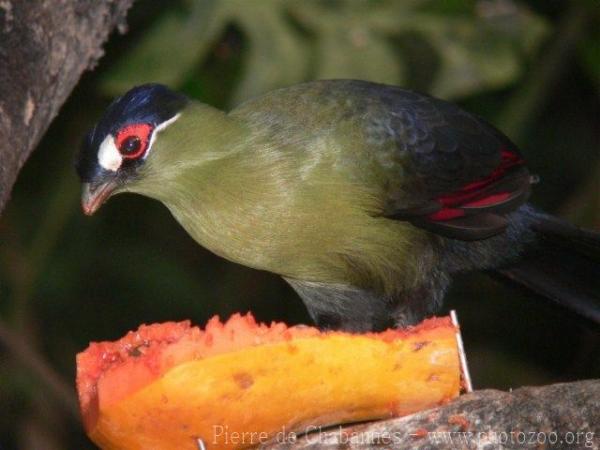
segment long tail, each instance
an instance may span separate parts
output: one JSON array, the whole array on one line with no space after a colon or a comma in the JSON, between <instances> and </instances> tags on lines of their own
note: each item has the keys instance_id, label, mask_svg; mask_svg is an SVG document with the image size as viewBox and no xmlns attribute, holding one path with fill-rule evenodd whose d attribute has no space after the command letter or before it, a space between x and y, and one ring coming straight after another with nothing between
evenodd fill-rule
<instances>
[{"instance_id":1,"label":"long tail","mask_svg":"<svg viewBox=\"0 0 600 450\"><path fill-rule=\"evenodd\" d=\"M552 300L595 322L600 324L600 232L580 229L558 218L546 214L538 213L532 228L536 231L537 239L525 252L518 262L507 267L496 269L497 273L509 280Z\"/></svg>"}]
</instances>

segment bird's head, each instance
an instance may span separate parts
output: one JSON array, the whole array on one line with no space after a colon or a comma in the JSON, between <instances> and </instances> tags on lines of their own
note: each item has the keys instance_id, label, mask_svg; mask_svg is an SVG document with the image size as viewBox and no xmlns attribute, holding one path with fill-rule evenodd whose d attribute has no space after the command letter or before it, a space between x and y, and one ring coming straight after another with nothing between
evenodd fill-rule
<instances>
[{"instance_id":1,"label":"bird's head","mask_svg":"<svg viewBox=\"0 0 600 450\"><path fill-rule=\"evenodd\" d=\"M156 146L161 133L178 120L181 113L188 103L188 99L184 95L174 92L160 84L146 84L132 89L112 103L99 121L86 136L76 160L76 169L83 184L82 207L86 214L91 215L114 193L123 188L139 177L147 160Z\"/></svg>"}]
</instances>

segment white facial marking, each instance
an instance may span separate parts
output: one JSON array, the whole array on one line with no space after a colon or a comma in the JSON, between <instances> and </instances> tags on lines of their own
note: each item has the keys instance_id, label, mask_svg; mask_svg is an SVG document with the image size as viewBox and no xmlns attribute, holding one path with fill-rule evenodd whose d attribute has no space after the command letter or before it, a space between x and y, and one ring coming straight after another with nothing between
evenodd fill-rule
<instances>
[{"instance_id":1,"label":"white facial marking","mask_svg":"<svg viewBox=\"0 0 600 450\"><path fill-rule=\"evenodd\" d=\"M115 139L111 134L108 134L100 145L97 157L100 165L105 169L113 172L117 172L121 166L123 158L116 146ZM145 159L149 153L158 133L162 131L177 120L181 116L180 112L170 119L160 124L153 130L147 150L143 158Z\"/></svg>"},{"instance_id":2,"label":"white facial marking","mask_svg":"<svg viewBox=\"0 0 600 450\"><path fill-rule=\"evenodd\" d=\"M119 169L122 163L123 158L117 148L115 144L114 137L109 133L101 144L98 153L98 159L99 163L104 169L109 170L115 172Z\"/></svg>"},{"instance_id":3,"label":"white facial marking","mask_svg":"<svg viewBox=\"0 0 600 450\"><path fill-rule=\"evenodd\" d=\"M148 155L156 138L156 135L165 129L177 120L181 115L181 113L177 114L171 118L160 124L155 128L151 136L147 151L146 152L143 158L145 159Z\"/></svg>"}]
</instances>

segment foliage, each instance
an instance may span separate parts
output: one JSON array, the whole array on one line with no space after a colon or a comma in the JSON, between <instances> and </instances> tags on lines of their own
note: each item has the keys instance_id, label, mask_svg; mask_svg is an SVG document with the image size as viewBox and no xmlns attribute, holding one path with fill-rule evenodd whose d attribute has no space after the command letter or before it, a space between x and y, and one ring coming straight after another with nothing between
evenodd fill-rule
<instances>
[{"instance_id":1,"label":"foliage","mask_svg":"<svg viewBox=\"0 0 600 450\"><path fill-rule=\"evenodd\" d=\"M525 60L533 55L548 32L546 21L525 7L506 3L482 2L476 7L465 8L465 3L456 3L450 8L440 12L436 2L417 0L393 1L389 0L377 1L264 0L257 2L242 0L189 0L181 10L172 10L159 19L136 44L104 77L103 89L111 95L119 94L134 85L155 80L176 87L182 86L200 62L206 60L211 49L228 27L235 26L249 43L244 72L233 96L234 103L276 88L315 78L352 78L404 85L413 77L424 75L429 83L420 87L438 96L452 98L506 85L518 78ZM423 59L422 52L433 53L433 58ZM403 40L409 48L402 50Z\"/></svg>"}]
</instances>

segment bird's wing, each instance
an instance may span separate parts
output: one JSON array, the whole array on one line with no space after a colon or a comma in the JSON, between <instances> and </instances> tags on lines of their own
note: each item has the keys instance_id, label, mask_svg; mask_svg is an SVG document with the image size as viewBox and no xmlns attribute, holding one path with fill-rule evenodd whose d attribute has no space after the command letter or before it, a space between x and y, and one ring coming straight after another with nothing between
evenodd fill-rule
<instances>
[{"instance_id":1,"label":"bird's wing","mask_svg":"<svg viewBox=\"0 0 600 450\"><path fill-rule=\"evenodd\" d=\"M393 87L378 85L362 86L366 98L377 99L377 104L366 113L364 120L366 139L378 144L371 147L373 152L393 152L398 170L402 171L402 182L396 183L390 178L385 216L395 219L410 221L416 226L447 237L463 240L479 240L501 233L507 225L504 215L516 209L527 200L530 190L530 175L518 150L504 135L483 120L464 111L455 105L423 95ZM394 177L393 171L385 170L388 177Z\"/></svg>"},{"instance_id":2,"label":"bird's wing","mask_svg":"<svg viewBox=\"0 0 600 450\"><path fill-rule=\"evenodd\" d=\"M269 128L269 133L286 143L309 142L304 148L310 147L311 136L332 133L334 138L346 144L342 157L346 162L353 159L356 170L384 184L385 197L382 215L393 219L409 221L416 226L444 236L462 240L483 239L502 232L507 224L505 214L518 208L527 199L530 188L530 175L516 146L500 132L483 120L450 103L393 86L353 80L326 80L307 83L279 90L238 107L232 114L252 123L255 128Z\"/></svg>"}]
</instances>

